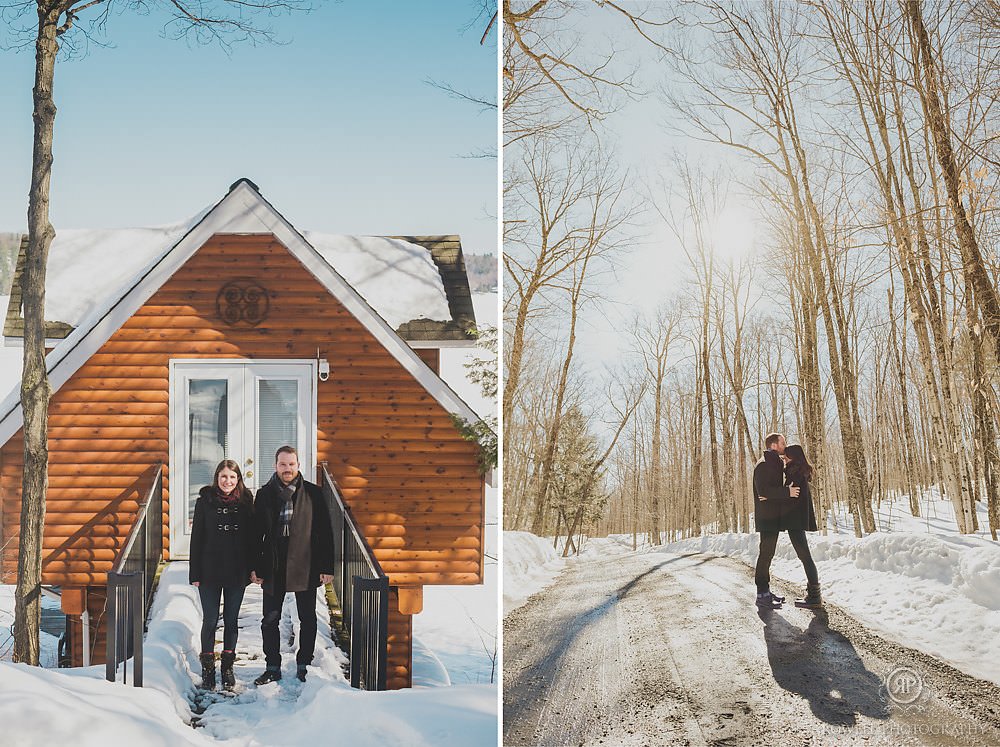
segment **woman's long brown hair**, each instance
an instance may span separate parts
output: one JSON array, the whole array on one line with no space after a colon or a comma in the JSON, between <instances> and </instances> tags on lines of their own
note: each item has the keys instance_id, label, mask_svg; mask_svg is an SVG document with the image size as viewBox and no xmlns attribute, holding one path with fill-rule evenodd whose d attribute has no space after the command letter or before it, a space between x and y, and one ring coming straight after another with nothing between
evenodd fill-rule
<instances>
[{"instance_id":1,"label":"woman's long brown hair","mask_svg":"<svg viewBox=\"0 0 1000 747\"><path fill-rule=\"evenodd\" d=\"M811 480L813 472L812 468L807 459L801 445L795 444L786 446L785 454L790 460L788 467L795 465L794 470L800 474L807 481Z\"/></svg>"},{"instance_id":2,"label":"woman's long brown hair","mask_svg":"<svg viewBox=\"0 0 1000 747\"><path fill-rule=\"evenodd\" d=\"M215 470L212 487L219 491L218 478L221 471L227 468L236 473L238 478L236 486L232 493L238 497L242 497L246 490L241 470L237 462L230 459L225 459L218 464Z\"/></svg>"}]
</instances>

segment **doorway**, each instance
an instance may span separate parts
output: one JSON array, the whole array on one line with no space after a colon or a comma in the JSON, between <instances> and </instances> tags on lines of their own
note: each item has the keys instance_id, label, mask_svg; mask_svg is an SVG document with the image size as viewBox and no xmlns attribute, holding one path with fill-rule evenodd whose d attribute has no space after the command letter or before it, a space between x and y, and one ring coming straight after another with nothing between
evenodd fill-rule
<instances>
[{"instance_id":1,"label":"doorway","mask_svg":"<svg viewBox=\"0 0 1000 747\"><path fill-rule=\"evenodd\" d=\"M275 452L281 445L292 445L297 449L302 472L309 480L315 471L316 406L315 395L316 365L314 361L174 361L170 368L170 546L172 558L188 558L194 507L201 487L211 484L217 464L224 459L232 459L240 465L246 487L255 491L273 476Z\"/></svg>"}]
</instances>

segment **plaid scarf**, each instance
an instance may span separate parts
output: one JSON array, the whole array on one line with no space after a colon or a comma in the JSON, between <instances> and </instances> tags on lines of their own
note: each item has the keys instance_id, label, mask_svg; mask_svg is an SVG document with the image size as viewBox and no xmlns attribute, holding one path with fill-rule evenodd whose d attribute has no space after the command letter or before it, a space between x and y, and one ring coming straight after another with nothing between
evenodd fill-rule
<instances>
[{"instance_id":1,"label":"plaid scarf","mask_svg":"<svg viewBox=\"0 0 1000 747\"><path fill-rule=\"evenodd\" d=\"M280 510L279 517L281 524L281 536L286 537L290 537L290 530L291 522L294 510L294 498L298 488L301 483L301 474L291 483L286 485L281 483L280 488L281 494L284 500Z\"/></svg>"}]
</instances>

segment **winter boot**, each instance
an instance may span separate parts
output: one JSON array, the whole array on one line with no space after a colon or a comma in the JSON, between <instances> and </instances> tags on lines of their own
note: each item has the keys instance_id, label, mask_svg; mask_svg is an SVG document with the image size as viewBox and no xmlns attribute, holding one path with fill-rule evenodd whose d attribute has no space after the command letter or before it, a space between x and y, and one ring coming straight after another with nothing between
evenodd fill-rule
<instances>
[{"instance_id":1,"label":"winter boot","mask_svg":"<svg viewBox=\"0 0 1000 747\"><path fill-rule=\"evenodd\" d=\"M264 673L255 679L253 683L257 686L261 686L269 683L278 681L282 679L281 669L269 667L265 669Z\"/></svg>"},{"instance_id":2,"label":"winter boot","mask_svg":"<svg viewBox=\"0 0 1000 747\"><path fill-rule=\"evenodd\" d=\"M821 609L823 606L820 590L820 583L815 584L809 583L807 586L807 592L804 600L795 600L795 607L811 609Z\"/></svg>"},{"instance_id":3,"label":"winter boot","mask_svg":"<svg viewBox=\"0 0 1000 747\"><path fill-rule=\"evenodd\" d=\"M236 656L234 651L223 651L221 655L221 676L223 689L227 691L232 691L235 686L235 678L233 669Z\"/></svg>"},{"instance_id":4,"label":"winter boot","mask_svg":"<svg viewBox=\"0 0 1000 747\"><path fill-rule=\"evenodd\" d=\"M202 681L200 687L206 690L214 690L216 683L215 658L213 653L202 653L200 656L200 661L202 668Z\"/></svg>"},{"instance_id":5,"label":"winter boot","mask_svg":"<svg viewBox=\"0 0 1000 747\"><path fill-rule=\"evenodd\" d=\"M298 664L297 667L296 676L299 681L304 682L306 681L307 671L307 665L303 664Z\"/></svg>"},{"instance_id":6,"label":"winter boot","mask_svg":"<svg viewBox=\"0 0 1000 747\"><path fill-rule=\"evenodd\" d=\"M775 597L769 590L756 595L756 605L762 609L780 609L784 598Z\"/></svg>"}]
</instances>

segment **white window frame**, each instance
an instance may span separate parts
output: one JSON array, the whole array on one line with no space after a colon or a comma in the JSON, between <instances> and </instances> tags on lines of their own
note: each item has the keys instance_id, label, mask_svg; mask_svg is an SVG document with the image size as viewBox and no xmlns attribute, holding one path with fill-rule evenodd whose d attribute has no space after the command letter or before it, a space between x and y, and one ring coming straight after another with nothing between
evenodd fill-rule
<instances>
[{"instance_id":1,"label":"white window frame","mask_svg":"<svg viewBox=\"0 0 1000 747\"><path fill-rule=\"evenodd\" d=\"M239 387L229 392L240 391L242 401L257 411L257 379L297 379L308 384L308 389L301 401L305 406L299 411L303 440L310 453L300 455L301 471L307 480L314 481L318 456L318 433L317 426L318 404L318 360L312 359L185 358L174 358L169 361L168 391L169 433L169 476L170 480L169 523L171 559L186 559L188 555L186 524L187 517L180 508L188 488L186 484L187 476L179 466L188 450L189 434L182 424L187 403L187 387L178 388L197 368L198 378L230 379L235 371L241 372ZM256 445L255 418L242 418L241 438L244 452L248 443ZM267 478L260 474L260 455L254 454L254 481L259 487ZM230 399L230 424L242 414L233 410L234 402ZM242 460L242 456L233 454L233 459ZM267 464L265 470L272 469L273 465Z\"/></svg>"}]
</instances>

